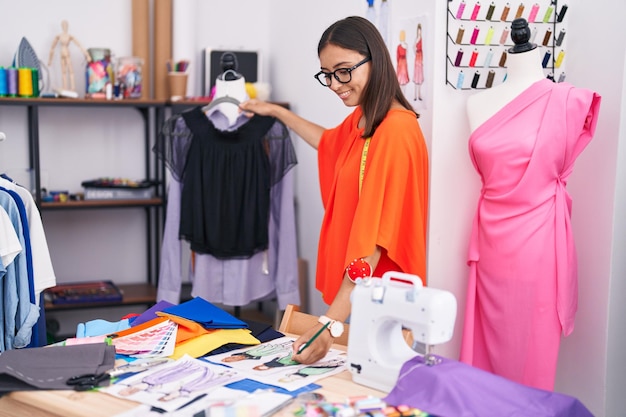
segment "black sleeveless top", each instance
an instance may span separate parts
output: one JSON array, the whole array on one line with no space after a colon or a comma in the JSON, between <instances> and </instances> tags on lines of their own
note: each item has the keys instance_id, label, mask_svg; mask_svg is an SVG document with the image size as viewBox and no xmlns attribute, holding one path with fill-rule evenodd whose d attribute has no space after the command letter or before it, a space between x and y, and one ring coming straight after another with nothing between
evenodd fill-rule
<instances>
[{"instance_id":1,"label":"black sleeveless top","mask_svg":"<svg viewBox=\"0 0 626 417\"><path fill-rule=\"evenodd\" d=\"M201 106L181 114L193 135L185 163L181 201L180 238L188 241L192 251L209 254L219 258L245 258L268 248L268 233L270 202L270 164L264 137L275 122L275 118L256 115L238 129L231 131L217 130L204 113Z\"/></svg>"}]
</instances>

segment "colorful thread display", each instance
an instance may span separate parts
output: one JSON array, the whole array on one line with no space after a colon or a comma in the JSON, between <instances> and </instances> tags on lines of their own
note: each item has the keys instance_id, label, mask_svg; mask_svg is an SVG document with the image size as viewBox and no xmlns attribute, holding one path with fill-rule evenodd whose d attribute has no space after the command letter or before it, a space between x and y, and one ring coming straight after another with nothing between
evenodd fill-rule
<instances>
[{"instance_id":1,"label":"colorful thread display","mask_svg":"<svg viewBox=\"0 0 626 417\"><path fill-rule=\"evenodd\" d=\"M457 89L477 89L488 88L506 80L507 64L507 51L515 45L511 37L511 24L515 18L523 18L528 22L530 33L529 41L539 47L545 75L560 80L559 73L564 72L566 43L566 28L563 23L569 6L558 0L534 0L530 2L499 0L482 1L478 0L448 0L448 21L446 83ZM465 74L471 74L471 79L465 82ZM479 68L469 72L467 68Z\"/></svg>"}]
</instances>

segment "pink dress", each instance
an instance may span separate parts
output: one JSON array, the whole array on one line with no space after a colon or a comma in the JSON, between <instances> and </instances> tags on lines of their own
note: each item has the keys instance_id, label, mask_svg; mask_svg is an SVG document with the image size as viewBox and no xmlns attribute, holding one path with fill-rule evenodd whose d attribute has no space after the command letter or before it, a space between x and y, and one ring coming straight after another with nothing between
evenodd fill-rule
<instances>
[{"instance_id":1,"label":"pink dress","mask_svg":"<svg viewBox=\"0 0 626 417\"><path fill-rule=\"evenodd\" d=\"M470 158L483 183L474 222L469 248L468 263L470 270L461 354L461 361L527 385L544 389L553 390L561 332L566 336L573 332L578 293L576 253L571 225L571 198L565 187L577 157L591 140L595 130L601 97L591 91L544 79L537 82L519 95L473 132L469 140Z\"/></svg>"}]
</instances>

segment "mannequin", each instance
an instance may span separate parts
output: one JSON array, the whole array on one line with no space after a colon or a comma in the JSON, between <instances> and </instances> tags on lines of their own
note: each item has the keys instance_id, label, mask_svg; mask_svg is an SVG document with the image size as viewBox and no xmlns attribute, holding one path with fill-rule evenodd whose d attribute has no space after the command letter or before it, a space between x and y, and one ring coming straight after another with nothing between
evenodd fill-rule
<instances>
[{"instance_id":1,"label":"mannequin","mask_svg":"<svg viewBox=\"0 0 626 417\"><path fill-rule=\"evenodd\" d=\"M470 238L467 262L469 268L466 306L460 359L465 363L535 388L553 390L561 338L573 332L578 299L577 257L571 220L572 199L567 190L567 181L573 170L576 159L592 139L596 127L600 96L594 92L565 83L556 83L544 77L537 46L529 42L530 31L524 18L513 21L511 36L515 44L509 51L507 80L501 85L471 97L467 111L472 132L469 139L469 155L482 183Z\"/></svg>"},{"instance_id":2,"label":"mannequin","mask_svg":"<svg viewBox=\"0 0 626 417\"><path fill-rule=\"evenodd\" d=\"M530 32L527 21L522 18L513 20L511 27L511 36L516 45L508 49L507 68L507 76L505 82L468 98L467 111L471 131L473 131L513 99L537 81L546 78L541 63L540 51L536 44L529 42Z\"/></svg>"},{"instance_id":3,"label":"mannequin","mask_svg":"<svg viewBox=\"0 0 626 417\"><path fill-rule=\"evenodd\" d=\"M229 97L241 102L249 99L246 88L246 81L242 74L237 72L238 66L236 55L230 52L225 52L221 58L221 65L224 72L217 77L215 87L215 92L213 100L225 97ZM210 107L206 113L208 116L216 111L220 111L228 120L228 125L233 126L241 113L237 105L230 102L224 102Z\"/></svg>"},{"instance_id":4,"label":"mannequin","mask_svg":"<svg viewBox=\"0 0 626 417\"><path fill-rule=\"evenodd\" d=\"M83 47L74 36L68 33L68 22L64 19L61 24L62 28L62 33L56 36L53 41L49 54L48 67L52 66L52 60L58 43L60 46L60 58L62 82L62 87L65 91L68 87L70 91L76 91L75 84L74 74L71 62L69 47L72 42L78 47L86 58L87 62L91 62L91 58L87 51Z\"/></svg>"}]
</instances>

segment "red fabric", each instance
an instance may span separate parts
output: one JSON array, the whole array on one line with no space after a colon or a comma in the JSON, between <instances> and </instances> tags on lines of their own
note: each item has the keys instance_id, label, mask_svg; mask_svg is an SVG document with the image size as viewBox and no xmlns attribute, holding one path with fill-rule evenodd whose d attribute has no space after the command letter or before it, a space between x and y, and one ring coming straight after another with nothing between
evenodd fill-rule
<instances>
[{"instance_id":1,"label":"red fabric","mask_svg":"<svg viewBox=\"0 0 626 417\"><path fill-rule=\"evenodd\" d=\"M336 128L327 130L323 135L318 150L318 159L322 199L325 210L319 241L316 280L316 288L321 291L324 301L330 304L337 294L347 266L353 259L372 255L377 245L383 248L382 255L373 276L380 276L389 269L418 275L426 283L426 240L428 197L428 153L424 138L414 113L407 110L391 110L373 135L368 152L362 189L359 197L359 169L365 140L361 138L363 130L357 127L362 112L360 106Z\"/></svg>"}]
</instances>

